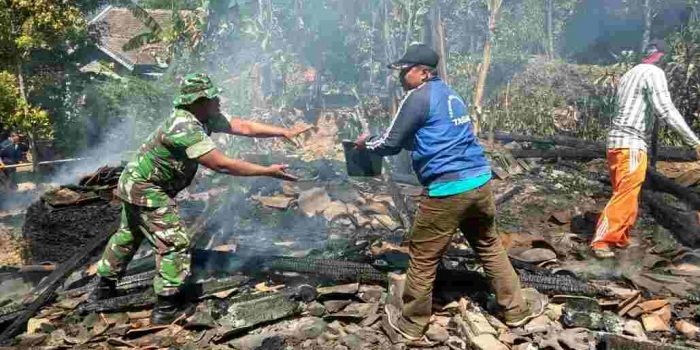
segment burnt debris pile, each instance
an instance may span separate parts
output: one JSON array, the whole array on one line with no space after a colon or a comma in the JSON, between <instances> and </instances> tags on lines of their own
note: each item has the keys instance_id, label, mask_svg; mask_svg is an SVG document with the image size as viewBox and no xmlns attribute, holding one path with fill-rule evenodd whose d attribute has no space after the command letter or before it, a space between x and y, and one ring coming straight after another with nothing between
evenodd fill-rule
<instances>
[{"instance_id":1,"label":"burnt debris pile","mask_svg":"<svg viewBox=\"0 0 700 350\"><path fill-rule=\"evenodd\" d=\"M79 180L77 184L65 185L45 193L27 209L23 231L23 235L29 243L29 254L33 263L47 262L62 263L80 250L93 238L97 236L111 224L119 220L120 207L119 202L115 200L113 193L123 167L103 167Z\"/></svg>"},{"instance_id":2,"label":"burnt debris pile","mask_svg":"<svg viewBox=\"0 0 700 350\"><path fill-rule=\"evenodd\" d=\"M457 234L437 269L432 319L425 339L408 343L385 325L386 309L398 306L408 263L408 248L403 243L423 190L401 174L372 178L348 178L338 161L290 159L289 164L305 177L295 184L259 178L220 184L208 176L177 198L195 242L192 252L193 275L185 287L186 302L197 305L194 314L165 326L149 325L149 316L156 299L151 286L156 267L148 249L141 249L117 286L117 297L95 301L86 299L96 284L94 261L118 221L119 207L112 194L120 168L104 168L70 186L50 191L28 209L24 230L35 262L48 260L59 264L8 269L0 273L0 321L4 343L24 347L149 348L272 349L376 349L426 347L440 349L586 349L594 347L672 349L697 346L700 262L692 240L674 223L684 217L667 213L687 213L694 210L693 191L700 169L661 161L647 192L655 201L645 196L640 225L633 232L633 245L613 260L599 261L589 256L588 246L598 216L610 193L603 160L534 158L529 153L539 140L511 140L485 147L493 163L499 232L522 285L550 296L545 313L521 327L509 328L498 320L492 293L477 256L462 236ZM251 153L245 157L262 158L271 156ZM603 156L597 149L594 158Z\"/></svg>"}]
</instances>

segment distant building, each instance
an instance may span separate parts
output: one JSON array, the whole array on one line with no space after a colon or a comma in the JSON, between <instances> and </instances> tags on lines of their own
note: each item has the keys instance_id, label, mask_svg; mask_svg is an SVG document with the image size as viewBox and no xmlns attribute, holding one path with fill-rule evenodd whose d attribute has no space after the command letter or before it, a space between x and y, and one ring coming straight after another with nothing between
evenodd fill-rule
<instances>
[{"instance_id":1,"label":"distant building","mask_svg":"<svg viewBox=\"0 0 700 350\"><path fill-rule=\"evenodd\" d=\"M98 51L91 62L85 65L82 70L97 73L101 66L99 62L111 62L115 64L114 73L123 74L129 73L154 77L160 76L167 66L166 57L166 45L160 42L146 44L133 50L125 51L124 46L133 38L150 31L140 20L135 17L129 9L108 6L88 22L89 28L96 42ZM148 14L164 29L172 24L172 10L147 9Z\"/></svg>"}]
</instances>

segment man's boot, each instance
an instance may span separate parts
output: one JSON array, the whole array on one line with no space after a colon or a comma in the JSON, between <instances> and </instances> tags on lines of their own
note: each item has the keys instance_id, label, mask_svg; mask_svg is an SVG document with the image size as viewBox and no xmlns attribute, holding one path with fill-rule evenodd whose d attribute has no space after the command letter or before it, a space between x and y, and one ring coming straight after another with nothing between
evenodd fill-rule
<instances>
[{"instance_id":1,"label":"man's boot","mask_svg":"<svg viewBox=\"0 0 700 350\"><path fill-rule=\"evenodd\" d=\"M190 314L194 311L191 304L183 300L179 294L168 296L159 296L158 294L156 304L153 309L151 316L151 325L157 325L170 324L176 320L176 319L184 314Z\"/></svg>"},{"instance_id":2,"label":"man's boot","mask_svg":"<svg viewBox=\"0 0 700 350\"><path fill-rule=\"evenodd\" d=\"M88 299L89 302L94 302L100 300L112 298L118 296L116 288L116 281L102 277L99 277L97 285L90 295Z\"/></svg>"}]
</instances>

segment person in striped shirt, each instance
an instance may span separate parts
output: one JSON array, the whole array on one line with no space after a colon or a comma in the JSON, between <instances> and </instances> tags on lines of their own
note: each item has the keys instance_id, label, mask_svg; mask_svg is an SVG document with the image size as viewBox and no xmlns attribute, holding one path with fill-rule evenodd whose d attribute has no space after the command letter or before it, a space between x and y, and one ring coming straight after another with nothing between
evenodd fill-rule
<instances>
[{"instance_id":1,"label":"person in striped shirt","mask_svg":"<svg viewBox=\"0 0 700 350\"><path fill-rule=\"evenodd\" d=\"M654 40L647 49L642 63L632 68L621 78L617 93L618 113L613 119L607 142L607 157L610 176L613 188L613 195L599 218L591 245L594 256L601 258L611 258L615 256L612 247L624 248L629 245L630 231L636 220L638 212L638 200L642 185L645 179L647 167L647 149L653 127L655 114L680 134L685 142L694 147L700 157L700 141L673 104L663 68L666 48L662 40Z\"/></svg>"}]
</instances>

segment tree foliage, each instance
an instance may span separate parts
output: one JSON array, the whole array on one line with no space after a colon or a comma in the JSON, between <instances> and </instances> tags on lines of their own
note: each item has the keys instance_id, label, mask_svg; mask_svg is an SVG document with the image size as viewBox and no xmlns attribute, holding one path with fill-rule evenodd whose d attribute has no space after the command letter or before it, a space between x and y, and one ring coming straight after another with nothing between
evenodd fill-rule
<instances>
[{"instance_id":1,"label":"tree foliage","mask_svg":"<svg viewBox=\"0 0 700 350\"><path fill-rule=\"evenodd\" d=\"M25 99L19 99L15 111L6 120L7 125L17 130L23 131L36 138L51 138L53 133L52 127L52 123L47 112L39 107L33 107Z\"/></svg>"},{"instance_id":2,"label":"tree foliage","mask_svg":"<svg viewBox=\"0 0 700 350\"><path fill-rule=\"evenodd\" d=\"M71 44L71 40L78 39L83 32L85 23L84 12L94 6L94 2L84 1L37 0L5 0L0 11L0 68L14 75L15 80L3 79L4 89L15 89L19 92L3 99L8 100L14 97L15 101L6 105L15 107L2 116L2 123L7 128L12 128L24 133L29 137L30 147L34 162L38 161L36 142L38 138L47 138L52 136L51 122L48 112L30 102L34 89L33 82L43 78L43 74L31 74L38 79L24 79L26 62L43 52L59 48L66 50Z\"/></svg>"},{"instance_id":3,"label":"tree foliage","mask_svg":"<svg viewBox=\"0 0 700 350\"><path fill-rule=\"evenodd\" d=\"M264 105L289 108L301 96L318 100L333 95L349 96L349 100L391 101L400 95L400 88L385 64L400 57L410 42L434 40L434 21L439 15L445 30L445 65L452 84L465 99L471 101L480 67L484 67L484 46L491 35L493 49L483 96L485 113L495 113L502 126L523 127L542 122L536 132L552 133L548 110L575 106L592 116L589 120L608 118L612 87L626 67L637 62L645 18L642 4L649 2L651 11L650 37L666 37L673 48L673 63L667 72L674 99L689 122L698 120L700 81L698 74L698 0L585 0L540 0L502 1L498 25L490 34L490 0L108 0L111 5L128 8L149 29L144 33L136 33L124 48L137 49L146 44L159 43L166 45L169 65L163 77L155 83L134 75L117 79L88 77L74 69L81 63L77 48L90 45L83 32L87 14L99 2L87 0L5 0L6 7L0 11L0 71L0 113L4 113L3 124L20 117L44 119L44 114L31 112L38 106L47 112L54 126L57 145L71 154L94 142L118 120L130 120L146 129L169 112L169 99L183 75L193 71L209 72L224 89L223 96L231 113L246 115L254 106L252 100L262 93ZM528 94L514 83L537 61L552 64L594 64L590 71L592 84L601 88L582 101L563 98L548 86ZM157 23L147 12L151 9L172 10L172 19L168 24ZM68 62L54 74L51 61ZM27 103L21 102L20 81L24 82ZM47 124L39 122L21 125L32 128ZM28 107L22 114L14 113L19 107ZM504 113L507 92L509 113ZM144 112L133 114L133 107ZM545 84L534 79L532 84Z\"/></svg>"},{"instance_id":4,"label":"tree foliage","mask_svg":"<svg viewBox=\"0 0 700 350\"><path fill-rule=\"evenodd\" d=\"M7 116L13 114L17 106L19 95L15 76L5 71L0 71L0 125L8 123L3 116Z\"/></svg>"},{"instance_id":5,"label":"tree foliage","mask_svg":"<svg viewBox=\"0 0 700 350\"><path fill-rule=\"evenodd\" d=\"M50 49L59 42L83 30L85 22L83 12L87 7L84 1L36 0L5 0L3 8L0 12L0 55L5 63L15 63L20 56L28 54L32 49Z\"/></svg>"}]
</instances>

